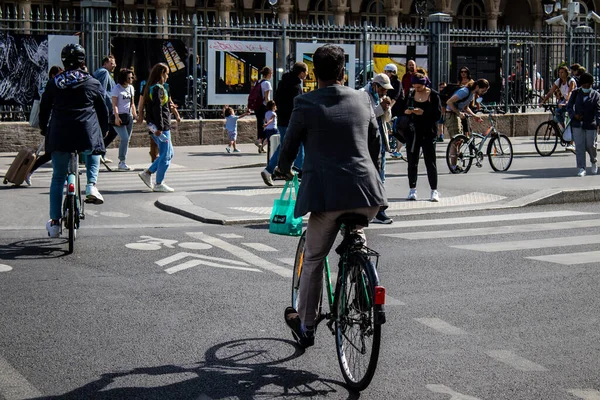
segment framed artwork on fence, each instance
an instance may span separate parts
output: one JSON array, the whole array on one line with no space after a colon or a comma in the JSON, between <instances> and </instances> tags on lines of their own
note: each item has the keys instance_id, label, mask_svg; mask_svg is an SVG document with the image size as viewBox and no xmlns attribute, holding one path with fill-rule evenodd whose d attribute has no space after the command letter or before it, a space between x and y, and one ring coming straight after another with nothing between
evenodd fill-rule
<instances>
[{"instance_id":1,"label":"framed artwork on fence","mask_svg":"<svg viewBox=\"0 0 600 400\"><path fill-rule=\"evenodd\" d=\"M308 68L308 73L303 85L304 92L308 92L317 88L317 82L314 73L314 66L312 57L316 49L326 44L327 43L296 43L296 62L303 62L307 64ZM347 86L354 87L355 77L355 63L356 45L352 44L336 44L344 50L346 57L346 66L345 85Z\"/></svg>"},{"instance_id":2,"label":"framed artwork on fence","mask_svg":"<svg viewBox=\"0 0 600 400\"><path fill-rule=\"evenodd\" d=\"M383 73L385 65L391 63L396 64L398 71L397 75L401 78L406 72L406 65L409 59L415 60L418 68L422 68L428 73L428 51L427 46L415 45L401 45L375 44L373 47L373 70L374 74Z\"/></svg>"},{"instance_id":3,"label":"framed artwork on fence","mask_svg":"<svg viewBox=\"0 0 600 400\"><path fill-rule=\"evenodd\" d=\"M207 91L207 105L245 105L251 89L260 78L260 70L266 66L273 68L274 62L274 42L208 40Z\"/></svg>"}]
</instances>

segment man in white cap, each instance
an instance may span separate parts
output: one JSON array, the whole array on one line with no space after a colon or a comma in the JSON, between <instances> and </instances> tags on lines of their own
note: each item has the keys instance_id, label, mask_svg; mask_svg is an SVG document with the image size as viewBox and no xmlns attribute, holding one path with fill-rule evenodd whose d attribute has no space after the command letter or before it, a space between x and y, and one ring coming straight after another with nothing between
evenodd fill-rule
<instances>
[{"instance_id":1,"label":"man in white cap","mask_svg":"<svg viewBox=\"0 0 600 400\"><path fill-rule=\"evenodd\" d=\"M390 79L385 73L381 73L374 76L371 82L361 89L369 94L370 102L376 117L382 139L381 156L382 154L380 173L380 177L383 184L385 181L385 158L386 148L385 144L388 140L387 128L385 123L391 121L391 106L392 102L390 98L386 96L387 91L395 88L390 83ZM373 221L385 224L390 224L394 221L386 215L383 207L375 217Z\"/></svg>"},{"instance_id":2,"label":"man in white cap","mask_svg":"<svg viewBox=\"0 0 600 400\"><path fill-rule=\"evenodd\" d=\"M390 78L390 82L393 88L387 92L387 96L391 99L391 118L403 116L405 104L404 99L404 91L401 83L397 75L397 66L393 63L389 63L384 68L384 73ZM403 143L397 141L397 149L390 155L394 158L406 161L406 158L402 155L401 150Z\"/></svg>"}]
</instances>

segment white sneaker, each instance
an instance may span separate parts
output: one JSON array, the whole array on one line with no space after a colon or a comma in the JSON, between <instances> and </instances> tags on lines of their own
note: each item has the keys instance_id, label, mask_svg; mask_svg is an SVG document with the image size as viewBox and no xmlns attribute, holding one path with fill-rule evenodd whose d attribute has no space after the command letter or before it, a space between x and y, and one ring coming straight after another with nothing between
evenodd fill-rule
<instances>
[{"instance_id":1,"label":"white sneaker","mask_svg":"<svg viewBox=\"0 0 600 400\"><path fill-rule=\"evenodd\" d=\"M409 194L407 198L407 200L411 200L413 201L417 200L417 190L415 189L410 189Z\"/></svg>"},{"instance_id":2,"label":"white sneaker","mask_svg":"<svg viewBox=\"0 0 600 400\"><path fill-rule=\"evenodd\" d=\"M565 151L569 151L575 154L576 152L575 146L570 144L566 146Z\"/></svg>"},{"instance_id":3,"label":"white sneaker","mask_svg":"<svg viewBox=\"0 0 600 400\"><path fill-rule=\"evenodd\" d=\"M580 177L582 177L586 176L586 170L584 168L580 168L578 174L576 174Z\"/></svg>"},{"instance_id":4,"label":"white sneaker","mask_svg":"<svg viewBox=\"0 0 600 400\"><path fill-rule=\"evenodd\" d=\"M176 191L172 188L168 186L167 186L164 182L159 184L154 185L153 191L156 192L172 192Z\"/></svg>"},{"instance_id":5,"label":"white sneaker","mask_svg":"<svg viewBox=\"0 0 600 400\"><path fill-rule=\"evenodd\" d=\"M32 185L31 179L32 173L29 173L26 175L25 182L28 186L30 186Z\"/></svg>"},{"instance_id":6,"label":"white sneaker","mask_svg":"<svg viewBox=\"0 0 600 400\"><path fill-rule=\"evenodd\" d=\"M431 190L430 199L431 202L439 202L439 192L436 190Z\"/></svg>"},{"instance_id":7,"label":"white sneaker","mask_svg":"<svg viewBox=\"0 0 600 400\"><path fill-rule=\"evenodd\" d=\"M103 204L104 200L103 197L98 190L95 185L89 184L86 187L86 202L89 203L96 204L98 205Z\"/></svg>"},{"instance_id":8,"label":"white sneaker","mask_svg":"<svg viewBox=\"0 0 600 400\"><path fill-rule=\"evenodd\" d=\"M52 224L52 220L48 220L46 224L46 228L48 233L48 236L52 238L56 238L60 237L61 233L61 225L60 223L53 225Z\"/></svg>"},{"instance_id":9,"label":"white sneaker","mask_svg":"<svg viewBox=\"0 0 600 400\"><path fill-rule=\"evenodd\" d=\"M123 171L130 171L131 169L124 161L120 161L118 166L118 170Z\"/></svg>"},{"instance_id":10,"label":"white sneaker","mask_svg":"<svg viewBox=\"0 0 600 400\"><path fill-rule=\"evenodd\" d=\"M152 190L154 189L154 185L152 182L152 175L147 171L143 171L138 174L138 175L143 182Z\"/></svg>"},{"instance_id":11,"label":"white sneaker","mask_svg":"<svg viewBox=\"0 0 600 400\"><path fill-rule=\"evenodd\" d=\"M107 164L110 163L114 162L111 159L107 158L104 156L101 157L103 162Z\"/></svg>"},{"instance_id":12,"label":"white sneaker","mask_svg":"<svg viewBox=\"0 0 600 400\"><path fill-rule=\"evenodd\" d=\"M593 174L597 174L598 172L598 168L597 163L592 163L591 166L591 173Z\"/></svg>"}]
</instances>

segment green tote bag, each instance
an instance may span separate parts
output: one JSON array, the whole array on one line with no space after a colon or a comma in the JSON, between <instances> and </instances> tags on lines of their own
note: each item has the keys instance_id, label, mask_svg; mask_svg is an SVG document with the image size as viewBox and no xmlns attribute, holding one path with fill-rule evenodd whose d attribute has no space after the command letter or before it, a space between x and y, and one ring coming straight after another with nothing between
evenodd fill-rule
<instances>
[{"instance_id":1,"label":"green tote bag","mask_svg":"<svg viewBox=\"0 0 600 400\"><path fill-rule=\"evenodd\" d=\"M289 236L300 236L302 233L302 217L294 218L294 211L299 184L297 176L294 176L293 181L286 181L284 188L279 199L275 199L270 219L269 232L275 234Z\"/></svg>"}]
</instances>

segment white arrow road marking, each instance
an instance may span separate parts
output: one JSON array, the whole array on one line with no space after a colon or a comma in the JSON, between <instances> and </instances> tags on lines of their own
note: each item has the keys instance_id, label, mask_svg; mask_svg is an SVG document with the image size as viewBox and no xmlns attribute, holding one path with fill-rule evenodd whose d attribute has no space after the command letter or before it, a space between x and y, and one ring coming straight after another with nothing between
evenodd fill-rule
<instances>
[{"instance_id":1,"label":"white arrow road marking","mask_svg":"<svg viewBox=\"0 0 600 400\"><path fill-rule=\"evenodd\" d=\"M7 362L4 358L0 357L0 397L1 397L7 400L18 400L42 397L42 393L27 381L27 379L23 376Z\"/></svg>"},{"instance_id":2,"label":"white arrow road marking","mask_svg":"<svg viewBox=\"0 0 600 400\"><path fill-rule=\"evenodd\" d=\"M578 398L585 400L600 400L600 391L593 389L572 389L567 391L570 394Z\"/></svg>"},{"instance_id":3,"label":"white arrow road marking","mask_svg":"<svg viewBox=\"0 0 600 400\"><path fill-rule=\"evenodd\" d=\"M262 273L264 271L254 268L243 267L235 266L225 265L207 261L203 260L190 260L181 264L165 269L165 273L171 274L187 269L200 265L204 265L218 268L242 270L247 271L258 272Z\"/></svg>"},{"instance_id":4,"label":"white arrow road marking","mask_svg":"<svg viewBox=\"0 0 600 400\"><path fill-rule=\"evenodd\" d=\"M219 239L205 234L201 232L187 232L186 234L194 238L205 242L222 249L247 262L255 266L275 273L286 278L292 278L292 271L274 264L255 255L249 251Z\"/></svg>"},{"instance_id":5,"label":"white arrow road marking","mask_svg":"<svg viewBox=\"0 0 600 400\"><path fill-rule=\"evenodd\" d=\"M274 248L264 244L260 243L240 243L243 245L258 251L267 252L277 252L278 250Z\"/></svg>"},{"instance_id":6,"label":"white arrow road marking","mask_svg":"<svg viewBox=\"0 0 600 400\"><path fill-rule=\"evenodd\" d=\"M228 269L233 269L256 272L262 272L261 270L253 268L249 268L247 263L239 261L190 253L181 252L157 261L155 263L160 266L164 266L181 260L189 257L196 258L196 260L190 260L166 269L164 270L169 274L171 274L200 265L212 266L212 267ZM228 264L222 264L217 262L225 262Z\"/></svg>"},{"instance_id":7,"label":"white arrow road marking","mask_svg":"<svg viewBox=\"0 0 600 400\"><path fill-rule=\"evenodd\" d=\"M426 388L435 393L447 394L451 396L449 400L481 400L479 398L459 393L448 387L442 384L427 384Z\"/></svg>"},{"instance_id":8,"label":"white arrow road marking","mask_svg":"<svg viewBox=\"0 0 600 400\"><path fill-rule=\"evenodd\" d=\"M511 351L505 350L496 350L494 351L487 351L486 354L491 357L518 370L523 371L547 371L547 369L541 365L535 363L517 355Z\"/></svg>"},{"instance_id":9,"label":"white arrow road marking","mask_svg":"<svg viewBox=\"0 0 600 400\"><path fill-rule=\"evenodd\" d=\"M205 260L226 262L230 264L242 266L250 266L246 263L241 261L232 260L216 257L184 252L181 252L176 254L157 261L155 263L160 266L164 266L173 262L181 260L187 257L192 257Z\"/></svg>"},{"instance_id":10,"label":"white arrow road marking","mask_svg":"<svg viewBox=\"0 0 600 400\"><path fill-rule=\"evenodd\" d=\"M12 270L12 267L8 265L2 264L0 264L0 272L7 272Z\"/></svg>"},{"instance_id":11,"label":"white arrow road marking","mask_svg":"<svg viewBox=\"0 0 600 400\"><path fill-rule=\"evenodd\" d=\"M282 263L293 267L295 262L295 258L279 258L278 261L282 262Z\"/></svg>"},{"instance_id":12,"label":"white arrow road marking","mask_svg":"<svg viewBox=\"0 0 600 400\"><path fill-rule=\"evenodd\" d=\"M204 250L212 248L212 246L208 244L204 243L194 242L186 242L182 243L179 243L179 247L192 250Z\"/></svg>"}]
</instances>

